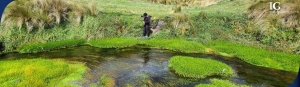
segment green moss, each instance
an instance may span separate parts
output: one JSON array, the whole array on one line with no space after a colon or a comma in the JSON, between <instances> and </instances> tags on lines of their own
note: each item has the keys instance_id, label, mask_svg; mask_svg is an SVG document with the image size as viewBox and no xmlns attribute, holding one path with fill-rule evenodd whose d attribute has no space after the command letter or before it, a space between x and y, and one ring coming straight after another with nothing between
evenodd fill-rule
<instances>
[{"instance_id":1,"label":"green moss","mask_svg":"<svg viewBox=\"0 0 300 87\"><path fill-rule=\"evenodd\" d=\"M183 39L151 39L146 41L145 40L145 44L156 47L162 48L164 49L168 49L176 51L180 51L188 53L204 53L205 51L205 46L204 46L201 44L196 42L188 41L187 41Z\"/></svg>"},{"instance_id":2,"label":"green moss","mask_svg":"<svg viewBox=\"0 0 300 87\"><path fill-rule=\"evenodd\" d=\"M121 48L131 46L138 44L144 44L149 45L155 47L161 48L168 49L176 51L180 51L190 53L203 53L205 52L205 48L202 44L196 43L198 42L187 41L183 39L147 39L138 39L140 40L129 38L105 38L107 39L97 40L93 40L89 41L89 44L92 46L103 48Z\"/></svg>"},{"instance_id":3,"label":"green moss","mask_svg":"<svg viewBox=\"0 0 300 87\"><path fill-rule=\"evenodd\" d=\"M136 39L126 38L105 38L107 39L97 40L93 40L89 41L89 44L92 46L102 48L120 48L132 46L138 44L138 41Z\"/></svg>"},{"instance_id":4,"label":"green moss","mask_svg":"<svg viewBox=\"0 0 300 87\"><path fill-rule=\"evenodd\" d=\"M216 50L220 52L223 52L235 55L242 60L254 65L267 67L284 70L297 72L300 64L300 56L298 55L288 53L276 52L266 50L259 48L257 48L240 44L233 43L224 41L215 41L208 43L208 47L209 47Z\"/></svg>"},{"instance_id":5,"label":"green moss","mask_svg":"<svg viewBox=\"0 0 300 87\"><path fill-rule=\"evenodd\" d=\"M23 53L34 53L38 52L47 51L60 48L68 47L73 46L80 45L85 43L85 40L65 40L65 41L49 42L46 43L32 44L25 45L19 48L18 47L18 52Z\"/></svg>"},{"instance_id":6,"label":"green moss","mask_svg":"<svg viewBox=\"0 0 300 87\"><path fill-rule=\"evenodd\" d=\"M16 60L0 61L0 86L3 87L8 87L6 86L13 87L19 86L24 87L31 86L35 87L56 86L76 86L76 84L74 84L70 83L74 81L78 81L82 80L82 76L86 70L84 64L80 63L74 63L70 64L59 60L55 60L37 59L25 59L23 60Z\"/></svg>"},{"instance_id":7,"label":"green moss","mask_svg":"<svg viewBox=\"0 0 300 87\"><path fill-rule=\"evenodd\" d=\"M194 87L250 87L246 85L238 85L231 82L227 80L212 79L210 79L211 84L199 84Z\"/></svg>"},{"instance_id":8,"label":"green moss","mask_svg":"<svg viewBox=\"0 0 300 87\"><path fill-rule=\"evenodd\" d=\"M178 56L174 56L176 57L172 57L169 61L169 65L168 66L172 68L175 72L176 73L180 75L185 77L196 78L204 78L208 76L212 76L216 75L226 77L233 75L233 71L230 66L229 66L225 64L224 63L209 59L197 58L190 57Z\"/></svg>"},{"instance_id":9,"label":"green moss","mask_svg":"<svg viewBox=\"0 0 300 87\"><path fill-rule=\"evenodd\" d=\"M107 39L96 40L92 40L88 42L88 44L95 47L104 48L120 48L132 46L139 44L144 44L159 48L168 49L176 51L180 51L190 53L203 53L205 52L205 48L202 44L196 43L198 42L187 41L183 39L143 39L125 38L105 38ZM86 42L83 40L65 40L67 41L50 42L46 43L36 44L25 45L19 48L18 47L18 52L23 53L33 53L51 50L61 48L78 45L83 44Z\"/></svg>"}]
</instances>

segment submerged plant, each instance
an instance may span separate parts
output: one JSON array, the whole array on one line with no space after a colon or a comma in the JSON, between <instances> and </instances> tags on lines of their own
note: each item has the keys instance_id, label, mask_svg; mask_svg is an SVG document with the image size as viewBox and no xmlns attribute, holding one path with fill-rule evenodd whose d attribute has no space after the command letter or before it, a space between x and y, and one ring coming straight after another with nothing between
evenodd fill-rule
<instances>
[{"instance_id":1,"label":"submerged plant","mask_svg":"<svg viewBox=\"0 0 300 87\"><path fill-rule=\"evenodd\" d=\"M100 81L101 87L115 87L116 83L115 85L115 81L114 78L111 78L105 75L103 75L102 77L101 75Z\"/></svg>"}]
</instances>

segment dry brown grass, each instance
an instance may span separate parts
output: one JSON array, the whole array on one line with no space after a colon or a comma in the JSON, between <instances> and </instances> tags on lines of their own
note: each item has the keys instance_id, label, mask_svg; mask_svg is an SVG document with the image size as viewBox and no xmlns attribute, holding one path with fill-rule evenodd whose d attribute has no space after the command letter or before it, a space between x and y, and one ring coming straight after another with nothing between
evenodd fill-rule
<instances>
[{"instance_id":1,"label":"dry brown grass","mask_svg":"<svg viewBox=\"0 0 300 87\"><path fill-rule=\"evenodd\" d=\"M190 4L196 4L202 6L207 6L215 4L223 0L148 0L146 1L152 2L159 3L167 5L174 4L185 6L188 6Z\"/></svg>"},{"instance_id":2,"label":"dry brown grass","mask_svg":"<svg viewBox=\"0 0 300 87\"><path fill-rule=\"evenodd\" d=\"M252 4L248 9L247 11L248 15L249 18L253 19L251 23L252 24L247 24L248 28L247 29L248 33L254 33L257 40L263 43L268 45L267 49L275 51L293 52L296 53L295 51L297 47L300 47L299 41L300 29L300 9L299 11L300 5L300 0L281 0L280 3L280 10L276 11L271 11L270 8L269 3L275 1L271 0L255 0Z\"/></svg>"},{"instance_id":3,"label":"dry brown grass","mask_svg":"<svg viewBox=\"0 0 300 87\"><path fill-rule=\"evenodd\" d=\"M282 8L278 11L270 11L269 2L275 2L272 0L255 0L252 4L248 9L247 11L249 15L248 16L249 18L253 18L256 23L256 26L261 26L261 24L265 24L262 26L268 28L278 24L274 24L277 23L277 22L287 28L296 28L300 26L299 21L300 16L300 12L299 7L300 9L299 3L300 5L300 0L288 0L280 1L280 8ZM278 26L274 26L276 27Z\"/></svg>"},{"instance_id":4,"label":"dry brown grass","mask_svg":"<svg viewBox=\"0 0 300 87\"><path fill-rule=\"evenodd\" d=\"M7 6L4 12L4 14L1 21L6 27L9 26L16 24L19 29L24 28L26 28L28 32L32 31L34 29L43 29L46 27L50 27L54 25L58 25L63 23L61 22L70 22L69 18L70 19L74 19L77 21L76 22L80 23L85 15L93 15L95 16L98 12L96 11L98 11L94 5L89 5L90 7L80 4L69 1L57 0L15 0Z\"/></svg>"},{"instance_id":5,"label":"dry brown grass","mask_svg":"<svg viewBox=\"0 0 300 87\"><path fill-rule=\"evenodd\" d=\"M172 9L173 11L173 13L181 13L181 6L177 6Z\"/></svg>"}]
</instances>

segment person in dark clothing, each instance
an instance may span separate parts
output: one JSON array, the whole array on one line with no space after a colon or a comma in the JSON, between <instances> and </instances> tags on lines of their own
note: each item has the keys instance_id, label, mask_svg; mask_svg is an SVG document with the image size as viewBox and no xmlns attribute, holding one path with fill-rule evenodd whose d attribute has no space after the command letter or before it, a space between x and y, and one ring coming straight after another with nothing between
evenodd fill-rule
<instances>
[{"instance_id":1,"label":"person in dark clothing","mask_svg":"<svg viewBox=\"0 0 300 87\"><path fill-rule=\"evenodd\" d=\"M144 21L143 19L144 25L143 36L148 37L149 37L150 33L150 20L151 22L150 17L152 17L147 15L149 14L145 13L143 15L144 19Z\"/></svg>"},{"instance_id":2,"label":"person in dark clothing","mask_svg":"<svg viewBox=\"0 0 300 87\"><path fill-rule=\"evenodd\" d=\"M0 42L0 53L5 50L5 47L3 42Z\"/></svg>"}]
</instances>

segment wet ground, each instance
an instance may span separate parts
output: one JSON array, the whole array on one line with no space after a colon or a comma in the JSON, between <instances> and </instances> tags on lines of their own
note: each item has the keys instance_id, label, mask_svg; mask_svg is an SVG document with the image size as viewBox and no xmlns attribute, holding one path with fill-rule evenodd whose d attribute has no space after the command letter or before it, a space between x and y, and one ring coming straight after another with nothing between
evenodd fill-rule
<instances>
[{"instance_id":1,"label":"wet ground","mask_svg":"<svg viewBox=\"0 0 300 87\"><path fill-rule=\"evenodd\" d=\"M89 68L88 72L84 75L85 81L81 83L84 86L88 86L93 83L96 84L100 84L99 79L104 75L108 77L113 78L116 86L120 86L122 87L126 85L139 86L145 86L184 87L193 87L197 84L202 83L209 83L209 78L217 78L219 77L210 77L203 79L193 79L183 78L178 76L168 69L168 60L173 56L190 56L200 58L207 58L217 60L226 63L234 69L236 75L232 77L228 78L219 78L221 79L227 79L235 83L261 87L268 87L272 86L279 87L285 87L292 83L298 73L262 67L251 65L247 63L236 58L230 58L213 55L203 54L192 54L177 52L172 51L152 48L141 45L136 46L119 49L112 48L104 49L87 46L82 46L63 49L46 52L31 54L10 53L6 54L2 54L0 57L1 60L12 60L26 58L38 58L61 59L65 59L71 61L79 61L84 62Z\"/></svg>"}]
</instances>

